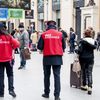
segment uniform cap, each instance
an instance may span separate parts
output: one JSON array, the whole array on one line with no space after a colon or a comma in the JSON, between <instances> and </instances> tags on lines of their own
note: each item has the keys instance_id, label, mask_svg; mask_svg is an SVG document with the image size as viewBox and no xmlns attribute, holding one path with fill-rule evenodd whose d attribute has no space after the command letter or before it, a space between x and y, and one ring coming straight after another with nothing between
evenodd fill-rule
<instances>
[{"instance_id":1,"label":"uniform cap","mask_svg":"<svg viewBox=\"0 0 100 100\"><path fill-rule=\"evenodd\" d=\"M18 27L20 28L24 28L24 27L23 23L20 23Z\"/></svg>"},{"instance_id":2,"label":"uniform cap","mask_svg":"<svg viewBox=\"0 0 100 100\"><path fill-rule=\"evenodd\" d=\"M51 20L47 22L47 25L56 25L56 22L52 20Z\"/></svg>"}]
</instances>

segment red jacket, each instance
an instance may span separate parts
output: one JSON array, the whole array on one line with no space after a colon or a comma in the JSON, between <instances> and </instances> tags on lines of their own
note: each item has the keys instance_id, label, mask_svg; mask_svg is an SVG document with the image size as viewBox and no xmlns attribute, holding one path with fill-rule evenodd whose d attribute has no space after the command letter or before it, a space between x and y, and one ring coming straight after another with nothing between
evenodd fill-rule
<instances>
[{"instance_id":1,"label":"red jacket","mask_svg":"<svg viewBox=\"0 0 100 100\"><path fill-rule=\"evenodd\" d=\"M44 56L57 55L63 55L62 41L62 33L57 31L58 30L51 29L47 31L42 34L42 37L44 41L44 47L43 52Z\"/></svg>"},{"instance_id":2,"label":"red jacket","mask_svg":"<svg viewBox=\"0 0 100 100\"><path fill-rule=\"evenodd\" d=\"M0 35L0 62L4 62L9 61L12 59L12 50L18 47L19 47L20 43L15 39L11 36L9 35Z\"/></svg>"}]
</instances>

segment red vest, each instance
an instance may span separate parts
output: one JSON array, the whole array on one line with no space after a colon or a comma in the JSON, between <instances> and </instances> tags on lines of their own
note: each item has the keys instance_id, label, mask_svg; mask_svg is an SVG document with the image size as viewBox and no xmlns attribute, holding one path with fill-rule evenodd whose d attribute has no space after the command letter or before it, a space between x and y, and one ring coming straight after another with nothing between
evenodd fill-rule
<instances>
[{"instance_id":1,"label":"red vest","mask_svg":"<svg viewBox=\"0 0 100 100\"><path fill-rule=\"evenodd\" d=\"M20 43L15 39L9 35L0 35L0 62L2 62L11 61L12 59L12 53L13 49L17 48L18 46L19 48Z\"/></svg>"},{"instance_id":2,"label":"red vest","mask_svg":"<svg viewBox=\"0 0 100 100\"><path fill-rule=\"evenodd\" d=\"M58 30L51 29L47 31L42 34L42 37L44 41L44 47L43 52L44 56L57 55L63 55L62 41L62 33L57 31Z\"/></svg>"}]
</instances>

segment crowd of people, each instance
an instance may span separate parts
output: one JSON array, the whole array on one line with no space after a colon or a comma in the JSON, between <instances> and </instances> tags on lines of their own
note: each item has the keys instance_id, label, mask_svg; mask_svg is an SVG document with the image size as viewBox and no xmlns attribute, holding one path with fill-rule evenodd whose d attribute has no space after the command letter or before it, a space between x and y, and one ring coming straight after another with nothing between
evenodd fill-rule
<instances>
[{"instance_id":1,"label":"crowd of people","mask_svg":"<svg viewBox=\"0 0 100 100\"><path fill-rule=\"evenodd\" d=\"M20 65L18 68L18 70L25 69L26 65L26 60L23 54L23 50L26 48L30 48L31 51L35 51L39 50L39 52L43 54L43 61L44 81L44 92L42 95L42 97L47 98L49 98L50 88L50 81L51 67L52 67L54 78L54 94L55 100L60 100L61 83L60 80L60 73L61 65L63 65L63 60L62 58L64 51L65 53L66 45L69 46L69 50L68 53L71 54L77 53L79 56L79 61L81 66L82 74L82 84L81 89L83 90L87 90L88 92L88 94L92 94L92 73L94 62L94 49L96 49L100 51L100 32L98 32L96 40L95 37L95 32L92 27L90 27L84 31L83 36L83 37L77 44L77 35L72 27L70 28L70 32L69 34L61 28L58 28L57 30L56 23L56 22L51 20L47 22L47 27L45 31L40 34L38 33L40 32L35 31L32 33L29 29L28 27L27 31L22 23L20 23L18 29L13 30L11 34L10 35L7 31L7 27L1 22L0 23L0 97L4 97L4 69L6 68L7 71L8 81L9 94L13 96L14 97L16 97L16 93L14 92L13 79L13 73L14 57L14 53L19 54L20 54ZM78 47L76 50L75 46L78 45Z\"/></svg>"}]
</instances>

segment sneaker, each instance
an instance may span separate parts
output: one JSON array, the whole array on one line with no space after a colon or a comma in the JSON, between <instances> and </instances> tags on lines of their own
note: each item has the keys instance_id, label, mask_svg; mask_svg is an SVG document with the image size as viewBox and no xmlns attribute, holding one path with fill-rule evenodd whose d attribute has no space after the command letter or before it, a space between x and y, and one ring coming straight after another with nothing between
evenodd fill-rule
<instances>
[{"instance_id":1,"label":"sneaker","mask_svg":"<svg viewBox=\"0 0 100 100\"><path fill-rule=\"evenodd\" d=\"M62 100L58 97L54 97L56 98L53 100Z\"/></svg>"},{"instance_id":2,"label":"sneaker","mask_svg":"<svg viewBox=\"0 0 100 100\"><path fill-rule=\"evenodd\" d=\"M91 95L92 93L92 88L90 87L88 87L88 94Z\"/></svg>"},{"instance_id":3,"label":"sneaker","mask_svg":"<svg viewBox=\"0 0 100 100\"><path fill-rule=\"evenodd\" d=\"M47 94L42 94L42 97L47 98L49 98L49 95Z\"/></svg>"},{"instance_id":4,"label":"sneaker","mask_svg":"<svg viewBox=\"0 0 100 100\"><path fill-rule=\"evenodd\" d=\"M15 92L13 91L9 91L9 94L13 97L15 98L16 96Z\"/></svg>"},{"instance_id":5,"label":"sneaker","mask_svg":"<svg viewBox=\"0 0 100 100\"><path fill-rule=\"evenodd\" d=\"M88 90L88 86L86 84L85 86L81 86L81 90L87 91Z\"/></svg>"},{"instance_id":6,"label":"sneaker","mask_svg":"<svg viewBox=\"0 0 100 100\"><path fill-rule=\"evenodd\" d=\"M21 66L17 69L19 70L24 68L24 66Z\"/></svg>"}]
</instances>

